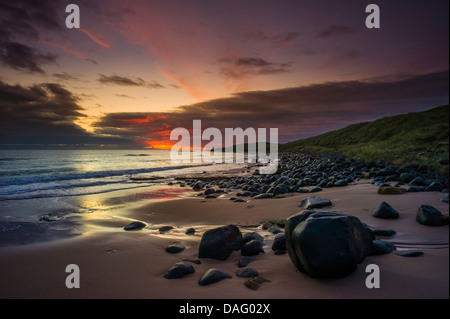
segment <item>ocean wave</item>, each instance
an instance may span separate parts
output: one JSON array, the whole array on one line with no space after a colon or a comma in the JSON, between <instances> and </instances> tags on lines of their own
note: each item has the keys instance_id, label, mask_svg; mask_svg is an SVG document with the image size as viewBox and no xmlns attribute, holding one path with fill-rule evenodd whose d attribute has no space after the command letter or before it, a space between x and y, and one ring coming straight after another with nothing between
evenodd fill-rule
<instances>
[{"instance_id":1,"label":"ocean wave","mask_svg":"<svg viewBox=\"0 0 450 319\"><path fill-rule=\"evenodd\" d=\"M25 185L35 183L45 183L61 181L86 179L103 178L127 175L131 175L147 173L158 172L173 170L178 170L186 168L193 168L201 166L208 166L212 164L200 164L198 165L170 166L136 169L114 170L81 172L74 172L65 174L38 176L31 176L8 178L0 180L0 186Z\"/></svg>"}]
</instances>

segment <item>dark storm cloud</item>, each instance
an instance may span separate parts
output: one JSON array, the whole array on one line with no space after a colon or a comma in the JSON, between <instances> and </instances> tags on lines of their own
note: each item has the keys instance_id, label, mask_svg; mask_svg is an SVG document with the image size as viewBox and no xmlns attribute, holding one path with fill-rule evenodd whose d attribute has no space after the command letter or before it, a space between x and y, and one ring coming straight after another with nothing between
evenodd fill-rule
<instances>
[{"instance_id":1,"label":"dark storm cloud","mask_svg":"<svg viewBox=\"0 0 450 319\"><path fill-rule=\"evenodd\" d=\"M202 128L211 127L223 128L248 127L279 127L280 143L316 135L354 123L373 120L385 116L428 109L432 107L448 103L448 93L449 75L446 71L414 76L397 81L387 81L383 82L374 80L360 81L332 82L278 90L245 92L239 93L227 98L216 99L180 107L173 113L112 113L105 116L95 125L99 133L109 134L131 138L157 140L170 137L170 130L178 127L191 128L193 119L202 119Z\"/></svg>"},{"instance_id":2,"label":"dark storm cloud","mask_svg":"<svg viewBox=\"0 0 450 319\"><path fill-rule=\"evenodd\" d=\"M220 72L227 77L238 79L242 78L248 75L265 75L289 72L292 70L293 62L282 63L270 62L262 58L258 57L243 57L239 58L223 58L218 61L222 66L220 69Z\"/></svg>"},{"instance_id":3,"label":"dark storm cloud","mask_svg":"<svg viewBox=\"0 0 450 319\"><path fill-rule=\"evenodd\" d=\"M133 78L119 75L112 75L108 76L101 74L100 73L100 78L97 80L103 84L110 84L124 86L138 86L152 88L157 89L161 88L165 88L166 87L156 81L148 82L138 77Z\"/></svg>"},{"instance_id":4,"label":"dark storm cloud","mask_svg":"<svg viewBox=\"0 0 450 319\"><path fill-rule=\"evenodd\" d=\"M79 104L79 99L61 85L53 83L44 83L27 87L19 85L10 85L0 81L0 147L15 144L48 144L111 143L125 143L123 139L98 137L87 132L73 122L86 116L82 113L84 109Z\"/></svg>"},{"instance_id":5,"label":"dark storm cloud","mask_svg":"<svg viewBox=\"0 0 450 319\"><path fill-rule=\"evenodd\" d=\"M55 2L46 0L42 1L10 1L0 0L0 63L13 69L34 73L45 73L42 67L43 65L56 62L57 55L46 53L29 45L24 43L33 40L39 40L39 29L50 30L58 30L61 28L58 22L56 11Z\"/></svg>"},{"instance_id":6,"label":"dark storm cloud","mask_svg":"<svg viewBox=\"0 0 450 319\"><path fill-rule=\"evenodd\" d=\"M57 56L53 54L44 53L39 50L33 48L29 46L19 43L11 41L4 41L0 43L1 47L0 52L0 60L2 64L16 70L21 70L26 71L32 73L45 73L41 66L44 64L55 63Z\"/></svg>"}]
</instances>

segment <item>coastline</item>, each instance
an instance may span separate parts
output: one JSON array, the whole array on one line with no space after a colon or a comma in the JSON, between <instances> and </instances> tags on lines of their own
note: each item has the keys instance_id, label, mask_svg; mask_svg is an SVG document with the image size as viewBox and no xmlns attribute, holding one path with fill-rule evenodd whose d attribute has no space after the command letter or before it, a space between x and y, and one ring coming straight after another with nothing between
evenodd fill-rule
<instances>
[{"instance_id":1,"label":"coastline","mask_svg":"<svg viewBox=\"0 0 450 319\"><path fill-rule=\"evenodd\" d=\"M418 224L414 219L418 206L425 203L433 206L444 212L448 210L448 204L439 201L443 194L436 192L408 193L400 195L377 195L377 187L363 180L355 184L340 188L325 189L316 196L329 198L333 204L332 209L356 216L373 229L396 229L397 235L381 239L396 243L397 251L421 249L425 255L414 258L399 257L395 251L386 255L366 257L354 273L339 279L314 279L297 271L287 255L275 255L270 248L274 236L261 228L261 223L273 219L283 219L300 211L300 201L311 194L286 194L283 198L252 200L245 202L233 202L228 199L233 193L214 199L195 197L155 201L143 201L120 211L123 219L105 219L103 215L89 219L91 230L73 238L49 242L0 248L2 270L0 274L1 298L136 298L163 299L183 298L196 299L249 299L299 299L414 298L449 298L449 272L448 226L431 227ZM240 251L233 252L227 260L221 261L203 258L200 265L194 265L195 272L183 278L170 280L163 278L164 273L174 264L184 258L197 259L198 248L202 233L207 229L228 224L236 224L243 233L256 231L265 237L264 254L259 254L251 266L271 282L264 283L258 290L251 290L243 285L245 279L236 276ZM198 286L197 281L208 268L218 268L231 274L232 278L204 287ZM372 216L374 208L385 199L400 212L400 218L396 220L377 219ZM64 285L67 274L64 270L68 264L77 264L80 268L82 286L78 289L69 289ZM367 289L364 283L367 275L365 267L372 263L378 264L381 274L381 289ZM123 228L129 220L140 220L148 225L142 230L126 232ZM187 248L178 254L168 254L164 249L176 241ZM169 233L159 234L158 229L162 224L175 227ZM185 235L184 230L192 226L198 231L193 235Z\"/></svg>"}]
</instances>

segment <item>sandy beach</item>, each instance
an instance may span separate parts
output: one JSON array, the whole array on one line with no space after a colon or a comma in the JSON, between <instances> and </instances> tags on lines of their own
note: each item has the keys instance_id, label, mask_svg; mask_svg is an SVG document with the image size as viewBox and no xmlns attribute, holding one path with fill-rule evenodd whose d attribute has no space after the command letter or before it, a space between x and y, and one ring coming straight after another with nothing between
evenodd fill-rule
<instances>
[{"instance_id":1,"label":"sandy beach","mask_svg":"<svg viewBox=\"0 0 450 319\"><path fill-rule=\"evenodd\" d=\"M300 272L294 267L287 254L275 256L271 248L274 235L260 228L263 222L273 219L284 219L302 210L299 206L301 200L311 194L286 194L285 198L251 200L244 202L234 202L229 200L233 193L225 194L215 199L194 196L180 199L143 201L113 214L102 213L83 216L87 231L73 238L49 242L1 248L0 298L83 298L216 299L297 299L312 298L316 299L341 298L347 299L370 298L449 298L449 225L435 227L420 225L415 219L417 208L422 204L430 204L446 214L449 205L440 201L444 194L437 192L407 193L399 195L378 195L376 187L364 179L356 184L345 187L326 189L314 195L330 199L333 204L331 209L355 216L373 229L393 229L398 233L391 237L379 237L395 244L398 250L385 255L366 257L355 272L341 279L316 279ZM265 238L264 254L259 254L250 266L258 271L259 275L271 281L263 283L258 290L252 290L243 285L246 279L236 276L240 252L235 250L225 262L202 257L200 265L193 264L195 272L179 279L166 279L162 277L171 266L184 258L197 259L198 249L202 234L208 229L229 224L237 225L243 233L257 231ZM198 279L210 268L217 268L229 273L233 277L207 286L198 286ZM400 218L393 220L378 219L372 216L374 210L382 201L386 201L398 210ZM368 289L364 283L368 274L364 271L368 264L377 264L380 269L380 289ZM65 270L68 264L77 264L80 269L80 289L66 289L65 281L68 274ZM138 231L124 231L123 227L132 220L144 222L148 226ZM178 254L168 254L164 248L175 242L185 245L186 249ZM397 256L397 252L403 250L419 250L425 252L422 256L411 258ZM157 230L164 225L174 226L171 231L162 234ZM197 229L195 235L186 235L185 230L190 227Z\"/></svg>"}]
</instances>

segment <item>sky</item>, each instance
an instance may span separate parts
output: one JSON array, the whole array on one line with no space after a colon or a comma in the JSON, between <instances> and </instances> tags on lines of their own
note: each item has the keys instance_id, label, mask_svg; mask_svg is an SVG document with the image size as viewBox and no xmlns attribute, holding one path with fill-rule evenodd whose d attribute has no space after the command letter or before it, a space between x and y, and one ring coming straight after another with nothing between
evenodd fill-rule
<instances>
[{"instance_id":1,"label":"sky","mask_svg":"<svg viewBox=\"0 0 450 319\"><path fill-rule=\"evenodd\" d=\"M96 0L0 0L0 148L55 147L138 148L168 148L177 141L170 140L170 131L180 127L192 131L193 120L201 120L203 129L215 127L222 131L226 128L278 128L278 139L281 143L314 136L352 124L404 113L422 111L448 103L449 23L448 0L384 1L285 0L275 1L253 0L238 1L176 0ZM376 3L380 9L380 29L366 28L366 5ZM80 28L66 28L66 5L76 3L80 9Z\"/></svg>"}]
</instances>

